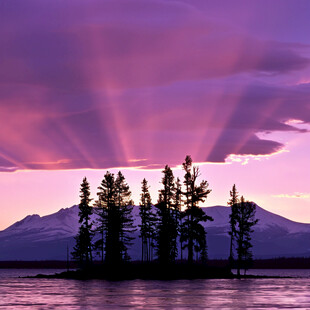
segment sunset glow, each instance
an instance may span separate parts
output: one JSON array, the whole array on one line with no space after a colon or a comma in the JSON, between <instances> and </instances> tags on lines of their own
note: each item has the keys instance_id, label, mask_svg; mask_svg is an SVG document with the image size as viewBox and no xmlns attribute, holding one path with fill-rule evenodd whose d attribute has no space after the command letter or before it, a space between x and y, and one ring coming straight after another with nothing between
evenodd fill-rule
<instances>
[{"instance_id":1,"label":"sunset glow","mask_svg":"<svg viewBox=\"0 0 310 310\"><path fill-rule=\"evenodd\" d=\"M208 180L212 191L204 205L227 205L230 187L235 183L240 193L263 208L297 221L310 222L310 56L309 18L310 1L223 1L193 0L165 1L161 0L61 1L31 1L2 1L0 5L0 124L0 195L4 211L0 221L0 230L29 214L37 213L43 216L79 202L79 185L85 175L89 179L93 198L106 169L116 173L121 168L130 186L135 204L139 203L141 182L144 177L149 181L152 198L156 203L162 169L166 163L174 168L175 175L184 178L180 165L188 153L200 167L203 179Z\"/></svg>"}]
</instances>

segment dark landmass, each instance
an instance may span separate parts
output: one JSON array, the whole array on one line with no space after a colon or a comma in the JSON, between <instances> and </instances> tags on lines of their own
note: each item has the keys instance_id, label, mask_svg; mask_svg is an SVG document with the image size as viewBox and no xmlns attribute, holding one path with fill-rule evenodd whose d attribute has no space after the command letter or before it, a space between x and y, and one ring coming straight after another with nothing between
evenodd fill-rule
<instances>
[{"instance_id":1,"label":"dark landmass","mask_svg":"<svg viewBox=\"0 0 310 310\"><path fill-rule=\"evenodd\" d=\"M263 259L254 259L249 268L250 269L310 269L310 257L293 257L289 258L283 257L277 257L279 258ZM211 268L212 266L216 267L224 267L228 265L228 260L210 260L209 259L208 264ZM233 266L234 269L237 266Z\"/></svg>"},{"instance_id":2,"label":"dark landmass","mask_svg":"<svg viewBox=\"0 0 310 310\"><path fill-rule=\"evenodd\" d=\"M80 279L84 280L91 279L120 280L131 280L135 279L152 280L166 280L189 279L211 279L233 278L234 276L228 267L210 267L204 264L192 264L182 263L163 265L153 262L151 263L125 263L117 265L109 265L105 264L100 266L94 266L87 268L70 271L52 275L37 275L36 278L50 278L73 279Z\"/></svg>"},{"instance_id":3,"label":"dark landmass","mask_svg":"<svg viewBox=\"0 0 310 310\"><path fill-rule=\"evenodd\" d=\"M292 258L278 257L280 258L264 259L258 259L254 260L249 269L310 269L310 257L290 257ZM68 265L67 261L49 260L44 261L0 261L0 269L8 269L12 268L17 269L67 269ZM216 260L208 260L208 266L213 268L215 267L224 268L228 266L228 260L214 259ZM78 269L78 264L73 261L69 261L69 269ZM100 266L101 262L94 261L94 266ZM140 262L134 262L131 264L137 264ZM182 264L182 261L177 263Z\"/></svg>"},{"instance_id":4,"label":"dark landmass","mask_svg":"<svg viewBox=\"0 0 310 310\"><path fill-rule=\"evenodd\" d=\"M26 278L44 278L61 279L88 280L99 279L112 281L133 280L137 279L146 280L184 280L207 279L234 279L267 278L288 278L290 277L270 276L242 275L238 276L232 273L230 269L226 267L212 267L201 264L195 264L191 265L184 263L173 264L164 266L156 263L125 263L127 264L115 265L108 265L94 266L90 268L80 269L73 271L68 271L51 275L38 274L37 276Z\"/></svg>"}]
</instances>

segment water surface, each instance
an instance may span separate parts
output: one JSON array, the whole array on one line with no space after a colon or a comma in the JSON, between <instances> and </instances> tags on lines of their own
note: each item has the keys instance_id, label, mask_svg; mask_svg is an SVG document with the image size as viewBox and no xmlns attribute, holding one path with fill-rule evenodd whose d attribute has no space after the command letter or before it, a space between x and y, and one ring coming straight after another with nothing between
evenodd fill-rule
<instances>
[{"instance_id":1,"label":"water surface","mask_svg":"<svg viewBox=\"0 0 310 310\"><path fill-rule=\"evenodd\" d=\"M296 275L300 278L276 279L261 279L231 280L223 279L160 281L146 281L142 280L122 281L89 280L85 281L77 280L47 279L29 279L17 278L17 276L33 275L39 273L54 273L55 270L16 270L12 269L8 270L2 269L0 273L0 308L5 309L116 309L124 308L141 309L154 309L158 308L171 309L262 309L282 309L286 308L305 309L310 309L310 300L309 296L310 286L309 270L251 270L251 274L271 274L276 272L280 275Z\"/></svg>"}]
</instances>

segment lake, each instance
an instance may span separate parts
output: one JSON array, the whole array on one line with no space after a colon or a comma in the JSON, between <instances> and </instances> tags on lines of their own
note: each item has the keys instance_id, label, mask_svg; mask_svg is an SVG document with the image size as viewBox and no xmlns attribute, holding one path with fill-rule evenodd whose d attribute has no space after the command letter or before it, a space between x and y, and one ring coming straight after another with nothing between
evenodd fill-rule
<instances>
[{"instance_id":1,"label":"lake","mask_svg":"<svg viewBox=\"0 0 310 310\"><path fill-rule=\"evenodd\" d=\"M293 276L299 278L279 279L263 279L229 280L225 279L221 280L215 279L195 280L159 281L149 281L139 280L110 282L103 280L89 280L85 281L77 280L47 279L29 279L17 278L20 276L35 275L39 273L55 273L61 270L46 270L0 269L0 308L5 309L115 309L123 308L148 309L164 308L169 309L261 309L265 308L272 309L294 308L299 309L310 309L310 270L251 270L248 274L283 276Z\"/></svg>"}]
</instances>

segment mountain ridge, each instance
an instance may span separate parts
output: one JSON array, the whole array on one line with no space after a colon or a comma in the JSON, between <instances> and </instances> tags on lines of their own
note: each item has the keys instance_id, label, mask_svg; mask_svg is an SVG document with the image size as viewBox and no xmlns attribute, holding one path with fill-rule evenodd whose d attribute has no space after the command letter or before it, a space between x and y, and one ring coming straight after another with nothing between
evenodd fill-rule
<instances>
[{"instance_id":1,"label":"mountain ridge","mask_svg":"<svg viewBox=\"0 0 310 310\"><path fill-rule=\"evenodd\" d=\"M66 259L66 249L68 245L71 250L75 242L74 237L77 233L79 225L78 220L78 206L74 205L68 208L63 208L56 212L42 217L37 214L29 215L6 228L0 232L0 260L42 260L57 259L61 260ZM310 246L307 241L310 240L310 224L295 222L257 206L256 216L259 220L258 224L254 227L253 240L253 253L255 258L266 258L283 256L287 257L298 256L310 256ZM208 250L210 258L227 258L229 247L229 221L230 208L226 206L213 206L201 208L209 215L213 217L214 221L204 223L207 233ZM139 231L134 234L135 240L134 244L129 253L133 260L138 260L140 257L140 252L141 242L138 237ZM139 225L139 208L135 205L133 214L134 214L135 225ZM95 214L92 219L95 220Z\"/></svg>"}]
</instances>

